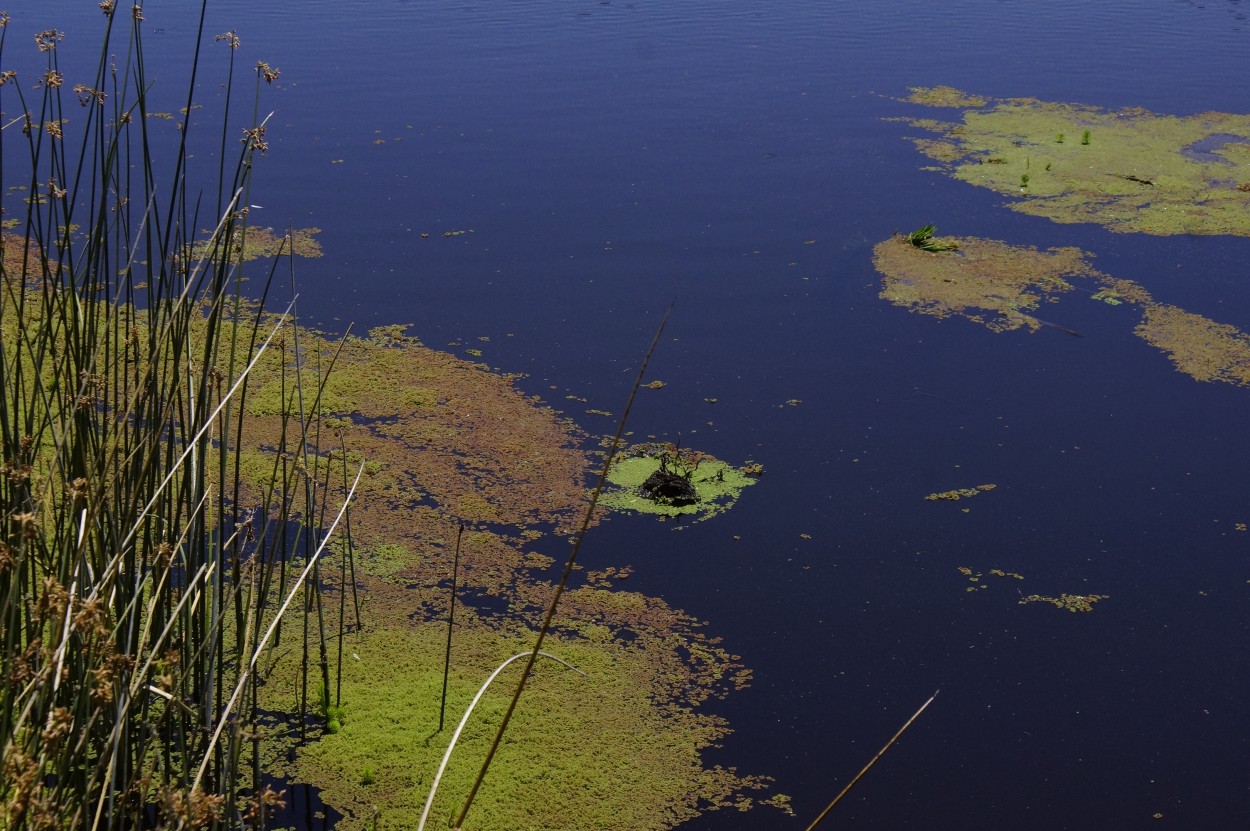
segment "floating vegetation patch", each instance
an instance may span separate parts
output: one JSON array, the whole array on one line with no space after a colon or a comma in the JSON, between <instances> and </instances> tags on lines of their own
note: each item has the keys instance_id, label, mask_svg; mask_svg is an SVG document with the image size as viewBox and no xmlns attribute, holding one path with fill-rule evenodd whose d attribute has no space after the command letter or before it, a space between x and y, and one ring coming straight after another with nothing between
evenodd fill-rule
<instances>
[{"instance_id":1,"label":"floating vegetation patch","mask_svg":"<svg viewBox=\"0 0 1250 831\"><path fill-rule=\"evenodd\" d=\"M988 583L985 579L985 573L974 571L971 567L961 566L956 570L966 577L970 585L965 588L968 593L988 588ZM1000 578L1010 578L1023 581L1024 576L1016 572L1011 572L996 568L988 570L989 576Z\"/></svg>"},{"instance_id":2,"label":"floating vegetation patch","mask_svg":"<svg viewBox=\"0 0 1250 831\"><path fill-rule=\"evenodd\" d=\"M373 828L373 805L380 811L380 827L414 828L442 752L470 697L501 661L531 646L532 628L551 600L550 557L535 549L578 526L587 504L588 438L571 421L516 389L514 379L422 345L396 325L337 342L300 330L298 342L290 329L253 371L246 450L239 453L243 478L258 492L273 475L306 476L331 491L342 488L343 467L367 466L350 513L355 572L348 572L343 544L323 561L321 579L329 608L353 621L353 597L359 597L363 627L346 635L341 679L332 675L334 712L311 720L309 740L266 762L277 775L313 784L328 805L346 814L340 829ZM593 572L580 572L563 598L546 649L590 674L588 678L545 662L539 665L474 808L473 823L496 828L593 828L666 829L708 810L771 803L785 808L785 797L762 793L769 780L702 763L702 753L730 732L724 719L698 709L708 698L721 697L748 684L751 672L705 631L705 623L653 597L612 587L631 573L627 566L598 565ZM463 801L521 664L503 675L478 707L445 776L434 814L441 828ZM341 435L322 441L322 454L297 459L298 438L285 431L278 404L294 394L291 373L299 366L308 396L325 380L318 401L324 422ZM275 672L262 690L264 709L287 711L299 699L299 638L275 653ZM457 602L445 729L437 734L450 581L461 524ZM698 489L723 468L723 487L734 494L751 480L716 460L684 452L672 464L689 464ZM725 491L706 492L707 510L726 508Z\"/></svg>"},{"instance_id":3,"label":"floating vegetation patch","mask_svg":"<svg viewBox=\"0 0 1250 831\"><path fill-rule=\"evenodd\" d=\"M229 257L235 260L250 261L263 258L271 258L279 255L315 258L322 256L322 249L315 237L322 230L316 227L278 231L272 228L248 227L234 232L231 236ZM210 243L205 240L194 243L190 254L194 258L208 256Z\"/></svg>"},{"instance_id":4,"label":"floating vegetation patch","mask_svg":"<svg viewBox=\"0 0 1250 831\"><path fill-rule=\"evenodd\" d=\"M1044 326L1057 326L1030 314L1044 301L1053 302L1073 287L1066 278L1099 276L1078 248L1058 248L1045 251L980 238L931 239L946 245L957 246L958 250L924 250L903 237L893 237L874 246L874 265L883 276L882 298L911 311L938 317L961 316L999 332L1023 328L1035 331Z\"/></svg>"},{"instance_id":5,"label":"floating vegetation patch","mask_svg":"<svg viewBox=\"0 0 1250 831\"><path fill-rule=\"evenodd\" d=\"M915 88L904 102L964 110L962 121L954 125L927 119L906 119L912 126L930 135L913 139L918 149L956 178L1012 197L1011 209L1065 223L1096 222L1114 231L1156 234L1224 234L1250 236L1250 115L1209 112L1187 117L1160 115L1138 108L1112 111L1078 104L1046 102L1030 98L990 99L971 96L948 87Z\"/></svg>"},{"instance_id":6,"label":"floating vegetation patch","mask_svg":"<svg viewBox=\"0 0 1250 831\"><path fill-rule=\"evenodd\" d=\"M977 108L986 106L990 100L983 97L971 95L949 86L940 85L933 87L915 87L909 88L910 94L905 100L911 103L929 106L952 108Z\"/></svg>"},{"instance_id":7,"label":"floating vegetation patch","mask_svg":"<svg viewBox=\"0 0 1250 831\"><path fill-rule=\"evenodd\" d=\"M700 521L732 508L745 487L754 484L763 467L751 462L739 468L704 453L682 449L666 443L645 443L623 450L607 476L612 487L601 495L599 504L611 509L655 514L665 517L695 514Z\"/></svg>"},{"instance_id":8,"label":"floating vegetation patch","mask_svg":"<svg viewBox=\"0 0 1250 831\"><path fill-rule=\"evenodd\" d=\"M1166 354L1177 369L1200 381L1220 381L1242 386L1250 386L1250 335L1230 325L1217 323L1207 318L1169 305L1155 303L1147 306L1142 320L1135 329L1137 335Z\"/></svg>"},{"instance_id":9,"label":"floating vegetation patch","mask_svg":"<svg viewBox=\"0 0 1250 831\"><path fill-rule=\"evenodd\" d=\"M1046 327L1078 336L1075 330L1032 314L1043 300L1056 304L1074 286L1068 280L1084 279L1096 282L1098 288L1089 298L1109 305L1135 307L1142 316L1133 333L1166 354L1177 369L1200 381L1215 381L1250 387L1250 335L1239 329L1155 300L1141 284L1102 273L1088 264L1089 255L1075 248L1042 250L985 239L961 238L952 241L960 249L948 251L927 251L910 238L897 236L877 244L874 249L874 264L883 277L880 297L911 311L938 317L961 316L999 332L1024 327L1034 331ZM938 239L925 234L932 226L916 231L927 239ZM932 493L926 499L951 498Z\"/></svg>"},{"instance_id":10,"label":"floating vegetation patch","mask_svg":"<svg viewBox=\"0 0 1250 831\"><path fill-rule=\"evenodd\" d=\"M1095 604L1110 597L1106 595L1075 595L1063 593L1058 597L1039 595L1034 594L1023 598L1018 602L1022 605L1037 602L1046 603L1073 613L1080 612L1087 613L1092 611Z\"/></svg>"},{"instance_id":11,"label":"floating vegetation patch","mask_svg":"<svg viewBox=\"0 0 1250 831\"><path fill-rule=\"evenodd\" d=\"M687 683L721 684L709 670L684 671L678 650L652 635L640 643L618 639L609 625L583 635L566 634L548 639L544 650L582 671L584 676L550 661L540 661L472 810L473 827L519 829L666 829L716 807L745 809L767 798L768 779L703 766L699 753L726 734L725 722L697 713L661 677L676 669ZM298 749L287 773L297 781L318 783L323 800L345 814L339 829L370 829L375 805L383 828L415 828L436 770L462 714L486 677L509 656L528 650L530 641L523 633L502 632L472 619L455 631L445 724L438 732L445 625L435 623L374 629L352 639L354 658L344 672L340 729ZM427 827L444 828L464 802L524 663L517 662L500 676L474 710L441 781ZM277 672L264 692L276 698L295 692L297 655L286 670Z\"/></svg>"},{"instance_id":12,"label":"floating vegetation patch","mask_svg":"<svg viewBox=\"0 0 1250 831\"><path fill-rule=\"evenodd\" d=\"M961 499L974 497L982 493L995 489L998 485L990 483L968 488L931 493L923 497L927 501L957 501Z\"/></svg>"}]
</instances>

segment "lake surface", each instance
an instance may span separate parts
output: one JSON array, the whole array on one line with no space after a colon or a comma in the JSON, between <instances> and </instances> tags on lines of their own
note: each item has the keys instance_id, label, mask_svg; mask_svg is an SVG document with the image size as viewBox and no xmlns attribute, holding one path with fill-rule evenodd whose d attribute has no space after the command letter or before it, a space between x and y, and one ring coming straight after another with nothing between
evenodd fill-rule
<instances>
[{"instance_id":1,"label":"lake surface","mask_svg":"<svg viewBox=\"0 0 1250 831\"><path fill-rule=\"evenodd\" d=\"M631 584L705 619L756 674L752 687L712 706L736 727L712 761L774 776L804 823L767 810L710 813L690 829L802 828L936 688L942 695L827 822L857 829L1244 828L1250 798L1250 535L1234 528L1250 520L1250 389L1194 382L1093 303L1066 303L1063 324L1082 332L991 333L964 320L914 316L879 299L871 246L895 233L935 222L941 232L1043 247L1073 244L1097 255L1097 268L1142 284L1158 298L1243 328L1250 326L1250 238L1123 235L1009 212L1002 197L928 170L895 117L943 117L899 101L911 86L948 85L977 94L1144 108L1162 113L1243 112L1250 27L1243 2L1126 2L752 2L741 0L452 2L388 0L256 4L229 0L211 8L208 32L237 30L246 56L260 56L283 73L263 103L274 110L251 196L257 225L319 227L326 257L298 263L302 318L331 330L405 322L428 346L472 349L593 432L610 432L612 422L585 409L620 411L644 348L670 299L677 304L650 373L668 386L639 396L630 426L734 461L759 460L767 472L732 511L679 532L648 518L619 516L594 531L582 558L587 567L633 563ZM154 4L147 12L149 73L175 93L195 19ZM93 47L100 14L93 4L48 3L13 15L12 38L54 25ZM1088 615L1019 602L1018 593L1108 595ZM969 503L925 502L925 494L986 483L999 487ZM214 143L206 138L192 160L192 175L215 171ZM221 77L204 71L200 96L211 105ZM985 574L989 589L973 591L960 566ZM1022 583L988 576L991 568L1024 574Z\"/></svg>"}]
</instances>

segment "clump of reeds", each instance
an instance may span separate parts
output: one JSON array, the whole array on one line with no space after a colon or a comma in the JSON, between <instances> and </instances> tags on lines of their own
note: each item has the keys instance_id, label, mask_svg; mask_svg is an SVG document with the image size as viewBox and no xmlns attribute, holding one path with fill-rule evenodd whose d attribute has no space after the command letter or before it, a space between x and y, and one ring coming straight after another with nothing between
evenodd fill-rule
<instances>
[{"instance_id":1,"label":"clump of reeds","mask_svg":"<svg viewBox=\"0 0 1250 831\"><path fill-rule=\"evenodd\" d=\"M262 823L282 797L263 786L255 726L255 678L264 650L278 640L283 612L302 596L305 662L310 636L320 641L321 690L331 689L317 569L329 510L330 473L306 419L304 380L296 376L270 486L249 497L240 483L239 454L249 370L286 333L287 315L268 316L240 296L236 253L225 242L246 224L245 196L254 155L264 148L264 120L252 119L239 142L228 112L221 116L222 159L211 218L197 212L214 198L188 186L185 164L198 46L172 160L145 124L153 89L142 60L143 9L104 3L99 68L92 79L63 78L58 61L61 33L49 29L34 38L43 63L36 79L0 70L0 107L11 120L0 134L0 193L6 193L0 249L0 692L0 828L181 828ZM0 17L0 65L7 62L8 17ZM262 63L257 70L257 94L277 73ZM200 223L214 227L207 240L190 256ZM230 81L238 39L228 34ZM231 171L224 160L230 146L240 147Z\"/></svg>"},{"instance_id":2,"label":"clump of reeds","mask_svg":"<svg viewBox=\"0 0 1250 831\"><path fill-rule=\"evenodd\" d=\"M936 225L929 224L904 236L905 241L916 247L929 252L943 252L958 249L958 244L951 240L937 238L933 237L936 230Z\"/></svg>"}]
</instances>

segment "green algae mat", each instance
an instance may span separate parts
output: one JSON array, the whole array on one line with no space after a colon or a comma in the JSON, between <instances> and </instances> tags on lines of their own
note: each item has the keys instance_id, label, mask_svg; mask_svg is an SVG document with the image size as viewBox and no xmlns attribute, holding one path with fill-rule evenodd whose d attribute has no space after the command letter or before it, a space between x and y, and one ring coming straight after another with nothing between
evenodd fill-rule
<instances>
[{"instance_id":1,"label":"green algae mat","mask_svg":"<svg viewBox=\"0 0 1250 831\"><path fill-rule=\"evenodd\" d=\"M1250 236L1250 115L1211 112L1188 116L1157 114L1138 108L1110 110L1074 103L1047 102L1031 98L994 99L971 95L949 87L913 88L905 102L953 112L953 118L899 118L924 134L912 138L918 149L952 177L1006 196L1010 209L1064 223L1097 223L1113 231L1164 235L1185 234Z\"/></svg>"},{"instance_id":2,"label":"green algae mat","mask_svg":"<svg viewBox=\"0 0 1250 831\"><path fill-rule=\"evenodd\" d=\"M297 365L310 375L320 417L336 437L303 466L332 490L363 461L366 471L350 513L354 575L349 572L342 543L326 560L322 579L330 615L346 609L341 677L331 672L333 712L311 713L301 741L297 722L276 716L268 726L282 751L264 760L276 777L317 787L325 804L345 815L339 829L414 829L452 732L477 688L506 658L528 649L553 591L553 553L560 556L588 504L595 440L550 407L518 390L513 378L420 344L399 325L336 341L302 330L291 330L255 370L247 402L248 432L239 453L244 478L258 491L270 480L284 439L283 403L295 393L289 375ZM578 570L562 600L545 650L586 674L540 661L469 818L471 828L665 830L712 809L744 810L762 803L788 812L787 798L771 791L771 778L706 763L702 755L731 730L706 704L749 684L750 672L698 619L658 598L622 589L630 564L595 562L593 532L582 559L595 563L593 570ZM427 828L444 827L463 802L518 677L520 662L506 669L473 713L442 781ZM701 495L697 513L725 510L752 478L712 457L683 450L671 463L687 466ZM320 695L300 689L302 654L297 636L275 651L261 706L275 713L292 713L304 696L316 703ZM458 530L461 526L456 614L444 730L438 730L448 604ZM658 468L657 456L635 453L628 456ZM361 626L353 625L359 600Z\"/></svg>"},{"instance_id":3,"label":"green algae mat","mask_svg":"<svg viewBox=\"0 0 1250 831\"><path fill-rule=\"evenodd\" d=\"M943 251L927 251L909 243L905 237L896 236L875 245L872 259L882 281L880 298L909 311L938 318L962 318L999 333L1017 330L1036 332L1046 327L1080 335L1062 324L1063 302L1081 285L1085 286L1084 298L1122 308L1127 326L1132 326L1134 334L1164 354L1176 369L1199 381L1217 381L1245 387L1250 385L1250 335L1235 327L1154 299L1141 284L1102 272L1092 265L1092 254L1071 247L1042 250L996 240L967 237L945 238L953 248Z\"/></svg>"}]
</instances>

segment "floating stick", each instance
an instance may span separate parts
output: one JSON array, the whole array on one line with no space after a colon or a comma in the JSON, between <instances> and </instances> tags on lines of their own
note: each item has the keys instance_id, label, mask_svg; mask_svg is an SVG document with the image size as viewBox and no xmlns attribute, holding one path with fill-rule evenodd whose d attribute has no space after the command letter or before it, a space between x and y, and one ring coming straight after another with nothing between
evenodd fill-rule
<instances>
[{"instance_id":1,"label":"floating stick","mask_svg":"<svg viewBox=\"0 0 1250 831\"><path fill-rule=\"evenodd\" d=\"M440 712L439 724L437 732L441 732L444 725L445 709L447 692L455 606L459 560L461 541L465 525L460 524L458 530L455 549L446 645L445 656L445 662Z\"/></svg>"},{"instance_id":2,"label":"floating stick","mask_svg":"<svg viewBox=\"0 0 1250 831\"><path fill-rule=\"evenodd\" d=\"M816 827L836 805L903 734L933 701L941 690L938 690L913 714L884 746L844 788L807 828L806 831L813 831Z\"/></svg>"}]
</instances>

